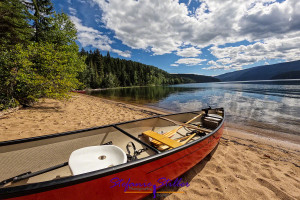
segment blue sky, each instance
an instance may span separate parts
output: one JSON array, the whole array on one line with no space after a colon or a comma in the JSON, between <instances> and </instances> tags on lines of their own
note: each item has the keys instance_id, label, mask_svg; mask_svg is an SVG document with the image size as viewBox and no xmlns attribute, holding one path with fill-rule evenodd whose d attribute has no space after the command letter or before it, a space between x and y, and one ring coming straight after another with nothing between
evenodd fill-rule
<instances>
[{"instance_id":1,"label":"blue sky","mask_svg":"<svg viewBox=\"0 0 300 200\"><path fill-rule=\"evenodd\" d=\"M273 0L184 0L177 1L171 0L70 0L63 1L54 0L53 3L56 11L62 11L68 14L78 30L78 45L88 50L98 48L105 56L108 50L112 56L136 61L158 67L170 73L190 73L208 75L212 76L256 66L300 59L300 0L279 1Z\"/></svg>"}]
</instances>

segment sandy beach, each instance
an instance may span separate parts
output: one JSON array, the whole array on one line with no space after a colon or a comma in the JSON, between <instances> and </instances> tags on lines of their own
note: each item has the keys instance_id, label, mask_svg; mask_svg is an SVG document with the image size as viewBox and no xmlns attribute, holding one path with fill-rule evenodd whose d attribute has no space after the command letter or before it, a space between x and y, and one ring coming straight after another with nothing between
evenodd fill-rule
<instances>
[{"instance_id":1,"label":"sandy beach","mask_svg":"<svg viewBox=\"0 0 300 200\"><path fill-rule=\"evenodd\" d=\"M260 135L258 129L254 133L245 129L240 129L231 125L227 125L224 130L224 134L217 148L212 153L190 170L181 176L182 180L190 183L189 187L178 188L175 193L158 194L158 199L172 200L183 199L284 199L300 199L300 141L299 136L293 136L285 135L281 139L278 134L272 138L272 133ZM69 101L61 101L50 99L44 99L30 108L23 108L10 112L0 113L0 141L10 140L68 131L98 126L147 117L162 112L151 109L98 98L81 94L74 93ZM163 188L163 190L175 191L173 189ZM150 196L145 199L154 199Z\"/></svg>"}]
</instances>

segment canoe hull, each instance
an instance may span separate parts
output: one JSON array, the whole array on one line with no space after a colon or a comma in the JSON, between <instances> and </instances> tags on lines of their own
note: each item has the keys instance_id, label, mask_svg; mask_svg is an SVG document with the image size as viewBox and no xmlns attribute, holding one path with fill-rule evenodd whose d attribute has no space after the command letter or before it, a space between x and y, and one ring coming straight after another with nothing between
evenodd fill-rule
<instances>
[{"instance_id":1,"label":"canoe hull","mask_svg":"<svg viewBox=\"0 0 300 200\"><path fill-rule=\"evenodd\" d=\"M186 148L155 159L149 159L137 166L133 166L125 170L118 170L118 172L106 176L82 182L62 185L46 189L45 188L40 192L37 191L33 194L23 195L9 199L20 200L24 200L41 199L45 200L62 199L87 199L91 200L95 199L140 199L152 193L153 186L135 187L131 185L139 183L142 184L155 184L158 189L162 185L157 181L162 178L173 180L175 179L193 167L209 154L217 145L223 133L224 123L222 123L218 130L208 137ZM126 183L130 186L126 191ZM116 183L120 183L120 185L116 185ZM121 182L116 180L122 180Z\"/></svg>"}]
</instances>

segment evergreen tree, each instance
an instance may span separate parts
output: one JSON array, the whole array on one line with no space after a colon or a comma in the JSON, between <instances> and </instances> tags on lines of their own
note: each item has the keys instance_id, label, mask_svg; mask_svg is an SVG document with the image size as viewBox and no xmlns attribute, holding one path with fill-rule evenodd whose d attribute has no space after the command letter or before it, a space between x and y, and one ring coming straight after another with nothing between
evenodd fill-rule
<instances>
[{"instance_id":1,"label":"evergreen tree","mask_svg":"<svg viewBox=\"0 0 300 200\"><path fill-rule=\"evenodd\" d=\"M87 52L82 49L80 55L86 55L86 60L87 68L85 74L90 73L90 82L86 84L87 87L98 88L99 86L103 88L116 87L133 86L156 85L169 84L178 83L182 83L187 81L177 76L169 74L162 70L155 67L128 60L124 60L117 58L111 58L108 51L106 56L102 56L99 50L95 49L97 50ZM79 79L83 82L87 81L85 80Z\"/></svg>"},{"instance_id":2,"label":"evergreen tree","mask_svg":"<svg viewBox=\"0 0 300 200\"><path fill-rule=\"evenodd\" d=\"M77 38L77 34L76 36L77 31L75 26L69 18L65 13L54 13L54 15L50 17L49 18L48 31L43 34L47 37L43 40L45 41L57 45L57 46L68 45L72 46L77 49L78 47L75 41Z\"/></svg>"},{"instance_id":3,"label":"evergreen tree","mask_svg":"<svg viewBox=\"0 0 300 200\"><path fill-rule=\"evenodd\" d=\"M99 85L100 88L100 84L101 85L104 78L104 72L103 59L101 54L99 50L97 49L96 49L93 54L93 58L95 61L96 66L98 75L98 79L97 81Z\"/></svg>"},{"instance_id":4,"label":"evergreen tree","mask_svg":"<svg viewBox=\"0 0 300 200\"><path fill-rule=\"evenodd\" d=\"M26 12L26 8L22 1L18 0L4 0L0 2L0 45L3 47L9 48L16 44L20 43L24 44L28 42L28 40L31 36L32 31L28 23Z\"/></svg>"},{"instance_id":5,"label":"evergreen tree","mask_svg":"<svg viewBox=\"0 0 300 200\"><path fill-rule=\"evenodd\" d=\"M78 79L87 77L87 73L82 71L86 68L84 62L85 56L80 57L79 50L75 42L76 38L76 30L74 25L65 13L56 14L52 12L53 7L50 0L41 0L23 1L31 11L26 11L24 5L16 0L6 0L0 2L1 36L0 62L0 110L20 104L23 105L29 105L42 97L60 98L69 97L69 91L82 87ZM33 41L28 40L33 37L28 30L32 30L26 21L26 14L27 13L28 19L34 20L32 23L35 30L34 34ZM97 77L97 69L90 73ZM100 87L99 82L95 87ZM9 44L12 48L7 48Z\"/></svg>"},{"instance_id":6,"label":"evergreen tree","mask_svg":"<svg viewBox=\"0 0 300 200\"><path fill-rule=\"evenodd\" d=\"M51 0L30 0L32 1L27 1L25 2L28 8L33 14L30 14L30 19L33 20L33 27L35 31L33 40L37 42L42 41L44 41L47 37L47 33L50 29L51 20L51 16L54 12L53 10L53 6L51 2Z\"/></svg>"}]
</instances>

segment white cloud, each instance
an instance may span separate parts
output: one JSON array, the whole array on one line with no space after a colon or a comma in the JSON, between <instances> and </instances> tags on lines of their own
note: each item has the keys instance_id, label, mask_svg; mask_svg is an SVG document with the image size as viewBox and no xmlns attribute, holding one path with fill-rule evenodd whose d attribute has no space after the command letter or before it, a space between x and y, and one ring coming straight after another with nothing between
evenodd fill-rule
<instances>
[{"instance_id":1,"label":"white cloud","mask_svg":"<svg viewBox=\"0 0 300 200\"><path fill-rule=\"evenodd\" d=\"M70 16L71 19L75 25L77 29L77 34L78 40L84 48L85 47L90 45L92 46L99 49L108 51L112 49L111 48L110 44L112 44L112 42L109 37L103 34L99 31L93 28L85 26L82 24L80 19L74 16Z\"/></svg>"},{"instance_id":2,"label":"white cloud","mask_svg":"<svg viewBox=\"0 0 300 200\"><path fill-rule=\"evenodd\" d=\"M276 35L286 34L286 33L295 31L299 31L300 25L299 16L300 18L300 4L299 0L288 0L281 3L277 2L273 2L272 4L264 4L264 2L259 2L254 5L245 12L238 21L240 34L245 34L249 36L252 40L273 37Z\"/></svg>"},{"instance_id":3,"label":"white cloud","mask_svg":"<svg viewBox=\"0 0 300 200\"><path fill-rule=\"evenodd\" d=\"M189 11L186 4L181 3L177 0L145 0L133 1L111 0L92 0L102 9L102 21L106 26L106 28L113 30L116 38L120 40L126 45L134 49L138 49L151 50L154 55L160 55L168 53L177 52L176 54L183 57L187 57L185 52L181 48L189 44L193 49L214 45L213 49L218 58L218 62L222 63L219 67L223 66L239 68L243 65L250 64L265 58L263 57L278 58L291 60L293 56L297 56L299 51L289 43L286 45L281 40L287 41L286 35L290 36L289 40L294 40L299 39L297 35L300 31L300 0L287 0L280 3L273 0L200 0L201 3L193 15L189 15ZM241 46L236 50L233 48L227 48L223 52L217 45L237 42L247 40L251 42L257 41L257 46ZM256 55L255 52L267 52L268 56ZM267 47L271 49L276 49L276 53L263 49ZM188 57L198 56L200 53L194 52L193 56L188 55ZM282 47L278 47L277 43L271 41L281 42ZM232 53L226 53L227 49L233 51ZM220 54L229 54L228 58ZM238 52L243 51L245 56ZM276 47L271 47L272 43ZM254 53L255 57L251 57Z\"/></svg>"},{"instance_id":4,"label":"white cloud","mask_svg":"<svg viewBox=\"0 0 300 200\"><path fill-rule=\"evenodd\" d=\"M197 20L188 16L188 10L185 4L180 4L176 1L171 0L159 1L161 0L145 1L126 1L126 3L120 0L103 1L101 0L95 0L103 11L103 20L107 28L113 30L115 33L115 37L120 40L126 45L135 49L150 49L156 55L166 54L176 50L181 46L183 41L182 37L189 38L191 34L190 32L191 28L191 22L193 20L195 24Z\"/></svg>"},{"instance_id":5,"label":"white cloud","mask_svg":"<svg viewBox=\"0 0 300 200\"><path fill-rule=\"evenodd\" d=\"M69 11L71 15L75 16L77 13L76 9L75 9L71 7L69 7Z\"/></svg>"},{"instance_id":6,"label":"white cloud","mask_svg":"<svg viewBox=\"0 0 300 200\"><path fill-rule=\"evenodd\" d=\"M231 68L240 67L246 65L252 64L259 61L263 61L275 59L284 59L288 61L299 60L300 58L300 33L296 34L288 34L280 38L272 38L266 39L247 46L243 45L238 46L234 47L224 47L226 48L214 47L216 46L210 48L211 52L214 56L218 58L217 62L208 62L213 66L208 69L216 69L217 65L221 69L220 65L225 66Z\"/></svg>"},{"instance_id":7,"label":"white cloud","mask_svg":"<svg viewBox=\"0 0 300 200\"><path fill-rule=\"evenodd\" d=\"M205 67L201 69L208 70L227 70L231 69L242 70L242 67L240 66L230 66L220 65L218 64L213 66L207 67Z\"/></svg>"},{"instance_id":8,"label":"white cloud","mask_svg":"<svg viewBox=\"0 0 300 200\"><path fill-rule=\"evenodd\" d=\"M178 64L172 64L169 66L175 66L176 67L180 65Z\"/></svg>"},{"instance_id":9,"label":"white cloud","mask_svg":"<svg viewBox=\"0 0 300 200\"><path fill-rule=\"evenodd\" d=\"M179 56L184 57L196 57L200 55L201 54L201 50L197 49L194 47L189 47L191 48L186 48L178 50L176 54Z\"/></svg>"},{"instance_id":10,"label":"white cloud","mask_svg":"<svg viewBox=\"0 0 300 200\"><path fill-rule=\"evenodd\" d=\"M231 65L233 66L221 64L218 62L211 60L206 64L211 65L213 65L209 67L205 67L201 69L208 70L218 70L222 69L223 70L227 70L232 69L241 70L242 68L241 66L237 66Z\"/></svg>"},{"instance_id":11,"label":"white cloud","mask_svg":"<svg viewBox=\"0 0 300 200\"><path fill-rule=\"evenodd\" d=\"M114 49L110 46L113 42L110 38L99 31L91 27L84 26L79 18L78 18L74 16L70 16L70 18L75 25L77 30L77 38L83 47L90 46L92 46L101 50L107 51L111 51L118 54L119 55L124 57L128 57L132 56L130 51L126 51L124 52L120 50Z\"/></svg>"},{"instance_id":12,"label":"white cloud","mask_svg":"<svg viewBox=\"0 0 300 200\"><path fill-rule=\"evenodd\" d=\"M129 51L123 51L115 49L112 49L112 52L116 53L121 56L126 57L131 57L131 52Z\"/></svg>"},{"instance_id":13,"label":"white cloud","mask_svg":"<svg viewBox=\"0 0 300 200\"><path fill-rule=\"evenodd\" d=\"M178 60L174 63L179 64L184 64L190 66L198 65L202 62L206 61L206 59L194 58L182 58Z\"/></svg>"}]
</instances>

